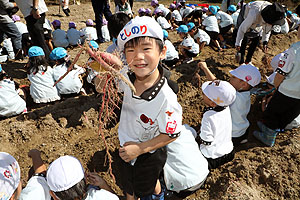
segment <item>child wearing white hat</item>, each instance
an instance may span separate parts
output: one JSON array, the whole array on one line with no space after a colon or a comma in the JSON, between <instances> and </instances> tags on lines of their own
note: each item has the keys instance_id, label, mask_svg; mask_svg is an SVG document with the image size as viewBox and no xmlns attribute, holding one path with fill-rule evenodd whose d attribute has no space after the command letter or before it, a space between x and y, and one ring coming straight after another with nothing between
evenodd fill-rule
<instances>
[{"instance_id":1,"label":"child wearing white hat","mask_svg":"<svg viewBox=\"0 0 300 200\"><path fill-rule=\"evenodd\" d=\"M47 182L45 178L46 171L46 167L43 162L40 156L40 151L33 149L29 151L28 155L32 160L33 165L34 173L29 180L25 188L22 191L21 171L18 163L13 156L5 152L0 152L0 199L3 200L33 200L31 199L40 200L50 200L51 198L49 192L49 188Z\"/></svg>"},{"instance_id":2,"label":"child wearing white hat","mask_svg":"<svg viewBox=\"0 0 300 200\"><path fill-rule=\"evenodd\" d=\"M112 191L103 179L99 177L96 173L87 173L87 177L85 177L85 173L83 168L79 160L72 156L67 155L59 158L52 162L47 171L47 180L50 190L50 194L54 200L65 200L69 199L86 200L116 200L120 199L114 194L110 192ZM88 189L87 181L88 181L95 186L99 186L100 190L93 188Z\"/></svg>"},{"instance_id":3,"label":"child wearing white hat","mask_svg":"<svg viewBox=\"0 0 300 200\"><path fill-rule=\"evenodd\" d=\"M247 118L251 106L250 89L255 86L259 84L261 79L261 75L259 71L255 66L249 64L247 65L242 65L234 70L230 71L231 76L229 83L235 88L236 92L236 98L234 102L230 105L230 109L232 121L232 139L234 146L238 146L240 144L246 143L247 141L249 129L248 129L250 124ZM212 81L216 79L216 78L211 72L207 66L205 62L201 62L197 65L204 71L208 80Z\"/></svg>"},{"instance_id":4,"label":"child wearing white hat","mask_svg":"<svg viewBox=\"0 0 300 200\"><path fill-rule=\"evenodd\" d=\"M86 19L86 27L81 29L80 31L81 31L84 36L84 40L90 41L91 40L96 40L98 39L97 34L96 28L94 28L94 23L92 19L88 19L87 21Z\"/></svg>"},{"instance_id":5,"label":"child wearing white hat","mask_svg":"<svg viewBox=\"0 0 300 200\"><path fill-rule=\"evenodd\" d=\"M234 154L233 145L231 138L232 130L232 124L230 110L229 106L235 101L236 95L236 90L229 82L217 80L204 82L202 88L203 96L203 100L207 107L205 108L203 117L201 122L200 137L200 149L202 153L207 160L209 164L209 169L214 169L230 161L234 158Z\"/></svg>"},{"instance_id":6,"label":"child wearing white hat","mask_svg":"<svg viewBox=\"0 0 300 200\"><path fill-rule=\"evenodd\" d=\"M182 109L180 105L177 101L177 97L173 90L169 85L162 66L158 63L165 58L166 50L163 40L163 32L159 24L152 18L144 16L132 19L119 33L117 42L119 50L124 52L126 60L131 71L126 74L134 85L136 89L136 94L125 84L121 82L120 87L124 92L123 104L121 114L118 132L120 144L119 154L122 160L122 183L127 199L133 199L136 197L163 198L164 193L158 180L160 174L166 161L167 155L164 146L173 141L179 136L182 126Z\"/></svg>"}]
</instances>

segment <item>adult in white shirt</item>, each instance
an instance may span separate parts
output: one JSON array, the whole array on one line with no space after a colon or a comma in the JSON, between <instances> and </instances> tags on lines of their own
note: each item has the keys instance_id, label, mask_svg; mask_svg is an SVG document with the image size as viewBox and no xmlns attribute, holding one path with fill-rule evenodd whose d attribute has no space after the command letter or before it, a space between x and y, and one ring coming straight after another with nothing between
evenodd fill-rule
<instances>
[{"instance_id":1,"label":"adult in white shirt","mask_svg":"<svg viewBox=\"0 0 300 200\"><path fill-rule=\"evenodd\" d=\"M256 2L251 2L243 6L240 13L237 26L238 26L238 30L235 45L237 50L241 55L240 64L245 63L250 63L255 50L259 43L260 33L262 32L263 49L266 53L267 49L267 43L271 34L272 26L277 24L282 25L284 24L285 12L284 8L280 4L276 2L272 4L266 1L254 1ZM251 40L251 44L249 47L247 56L245 61L244 59L245 51L248 41Z\"/></svg>"},{"instance_id":2,"label":"adult in white shirt","mask_svg":"<svg viewBox=\"0 0 300 200\"><path fill-rule=\"evenodd\" d=\"M15 0L16 3L20 9L25 18L28 29L32 42L34 46L40 46L43 50L45 53L46 58L49 58L50 52L50 51L47 44L46 45L44 34L43 25L45 21L46 13L48 10L44 0Z\"/></svg>"}]
</instances>

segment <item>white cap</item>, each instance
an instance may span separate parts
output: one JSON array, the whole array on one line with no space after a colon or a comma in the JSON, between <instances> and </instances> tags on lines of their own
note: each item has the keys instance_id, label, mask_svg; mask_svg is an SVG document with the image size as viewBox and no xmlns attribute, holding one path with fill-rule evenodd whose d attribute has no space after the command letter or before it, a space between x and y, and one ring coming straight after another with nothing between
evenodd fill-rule
<instances>
[{"instance_id":1,"label":"white cap","mask_svg":"<svg viewBox=\"0 0 300 200\"><path fill-rule=\"evenodd\" d=\"M9 200L17 188L20 182L20 168L18 163L14 157L9 154L5 152L0 152L0 199L3 200Z\"/></svg>"},{"instance_id":2,"label":"white cap","mask_svg":"<svg viewBox=\"0 0 300 200\"><path fill-rule=\"evenodd\" d=\"M229 82L225 81L217 80L213 80L215 81L208 81L202 84L202 90L203 92L207 97L218 105L221 106L228 106L232 104L235 100L236 96L236 91L235 89Z\"/></svg>"},{"instance_id":3,"label":"white cap","mask_svg":"<svg viewBox=\"0 0 300 200\"><path fill-rule=\"evenodd\" d=\"M238 78L246 82L253 87L254 87L260 83L261 79L261 75L258 69L254 66L250 64L243 64L245 65L241 65L237 68L229 72L231 73L231 74L237 78Z\"/></svg>"},{"instance_id":4,"label":"white cap","mask_svg":"<svg viewBox=\"0 0 300 200\"><path fill-rule=\"evenodd\" d=\"M59 158L52 162L47 171L47 182L50 188L53 192L59 192L67 190L72 187L79 182L84 178L84 170L79 160L76 158L72 156L63 156Z\"/></svg>"},{"instance_id":5,"label":"white cap","mask_svg":"<svg viewBox=\"0 0 300 200\"><path fill-rule=\"evenodd\" d=\"M125 50L124 49L124 45L130 40L137 37L142 37L146 36L161 39L159 40L163 41L163 32L161 26L157 23L155 19L147 16L143 16L141 17L137 16L126 24L125 26L120 32L117 39L117 43L120 50L121 51Z\"/></svg>"}]
</instances>

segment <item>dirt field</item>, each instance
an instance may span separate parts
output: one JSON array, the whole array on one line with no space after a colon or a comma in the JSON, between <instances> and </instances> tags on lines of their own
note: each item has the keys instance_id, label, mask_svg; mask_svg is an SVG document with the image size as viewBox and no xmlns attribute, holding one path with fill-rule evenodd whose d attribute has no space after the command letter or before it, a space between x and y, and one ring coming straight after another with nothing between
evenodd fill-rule
<instances>
[{"instance_id":1,"label":"dirt field","mask_svg":"<svg viewBox=\"0 0 300 200\"><path fill-rule=\"evenodd\" d=\"M118 195L123 196L121 186L119 182L120 178L117 155L119 146L116 123L110 125L111 129L106 131L106 139L109 144L110 151L113 156L113 171L117 179L117 184L113 183L107 172L104 143L98 134L98 113L101 97L93 94L71 98L43 107L31 110L29 113L0 121L0 150L12 154L18 161L21 167L22 177L25 185L31 162L26 153L33 148L41 150L44 161L48 164L60 156L65 155L73 155L80 159L86 169L99 172ZM279 134L273 148L266 147L253 137L252 132L257 129L256 122L261 118L260 99L252 96L252 107L249 115L251 131L249 137L249 142L239 147L233 161L211 172L204 188L189 196L184 199L262 199L300 199L300 185L299 181L300 175L299 167L300 163L300 138L299 133L300 129L296 129ZM211 70L220 79L228 79L230 70L234 69L238 66L234 58L235 50L231 47L222 52L215 52L211 47L206 47L196 60L190 64L182 64L171 70L172 74L171 78L179 84L180 90L178 94L178 99L183 109L183 121L199 130L203 106L201 91L192 79L198 60L206 61ZM94 16L91 4L83 4L79 5L70 5L71 17L66 17L58 14L58 6L49 7L47 18L51 21L58 18L62 23L62 28L66 30L69 21L76 21L79 29L85 26L85 20ZM277 35L272 37L269 43L269 54L273 56L285 50L293 43L297 41L296 33L290 33L286 35ZM2 64L3 68L20 84L29 84L24 67L27 60L16 63ZM261 61L264 54L259 48L255 53L252 61L255 66L259 67L263 77L268 71ZM135 2L134 7L135 14L140 7L150 7L150 2ZM175 44L179 43L179 38L174 31L169 33L170 39ZM87 60L88 55L82 54L78 63L82 64ZM76 48L68 51L73 58L80 49ZM100 45L104 51L110 43ZM202 83L205 79L204 73L200 73ZM171 1L165 1L166 6Z\"/></svg>"}]
</instances>

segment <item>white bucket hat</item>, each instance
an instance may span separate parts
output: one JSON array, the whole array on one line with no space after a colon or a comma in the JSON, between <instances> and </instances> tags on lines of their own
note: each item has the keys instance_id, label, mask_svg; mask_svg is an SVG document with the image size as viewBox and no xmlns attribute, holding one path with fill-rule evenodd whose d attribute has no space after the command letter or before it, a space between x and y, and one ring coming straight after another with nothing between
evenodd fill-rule
<instances>
[{"instance_id":1,"label":"white bucket hat","mask_svg":"<svg viewBox=\"0 0 300 200\"><path fill-rule=\"evenodd\" d=\"M235 100L236 96L236 91L235 89L229 82L225 81L217 80L213 80L215 81L208 81L202 84L202 90L203 92L207 97L218 105L221 106L228 106L232 104Z\"/></svg>"},{"instance_id":2,"label":"white bucket hat","mask_svg":"<svg viewBox=\"0 0 300 200\"><path fill-rule=\"evenodd\" d=\"M117 39L117 44L121 52L122 51L124 50L124 45L130 40L137 37L142 37L146 36L161 39L159 40L163 41L163 32L161 26L157 23L155 19L147 16L143 16L141 17L137 16L126 24L125 26L120 32Z\"/></svg>"},{"instance_id":3,"label":"white bucket hat","mask_svg":"<svg viewBox=\"0 0 300 200\"><path fill-rule=\"evenodd\" d=\"M84 170L79 160L76 158L72 156L63 156L59 158L52 162L47 171L47 182L51 191L55 192L59 192L67 190L72 187L79 182L84 178Z\"/></svg>"},{"instance_id":4,"label":"white bucket hat","mask_svg":"<svg viewBox=\"0 0 300 200\"><path fill-rule=\"evenodd\" d=\"M245 65L241 65L237 68L229 72L231 73L231 74L237 78L238 78L246 82L253 87L254 87L260 83L261 79L261 75L258 69L254 66L250 64L243 64Z\"/></svg>"},{"instance_id":5,"label":"white bucket hat","mask_svg":"<svg viewBox=\"0 0 300 200\"><path fill-rule=\"evenodd\" d=\"M0 199L3 200L9 200L15 191L17 189L20 182L20 168L18 163L14 157L9 154L5 152L0 152Z\"/></svg>"}]
</instances>

